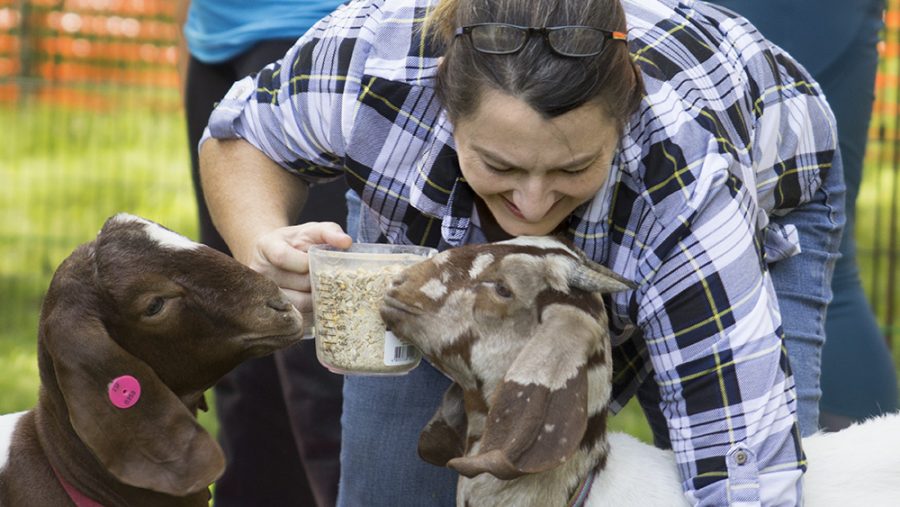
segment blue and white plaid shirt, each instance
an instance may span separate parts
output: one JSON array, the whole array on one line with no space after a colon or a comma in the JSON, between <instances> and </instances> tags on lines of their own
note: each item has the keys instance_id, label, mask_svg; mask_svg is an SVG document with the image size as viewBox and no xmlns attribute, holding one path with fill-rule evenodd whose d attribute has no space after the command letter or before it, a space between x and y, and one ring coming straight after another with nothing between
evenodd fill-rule
<instances>
[{"instance_id":1,"label":"blue and white plaid shirt","mask_svg":"<svg viewBox=\"0 0 900 507\"><path fill-rule=\"evenodd\" d=\"M594 199L577 209L567 221L567 235L592 258L640 284L637 290L613 295L609 309L616 344L615 411L622 407L647 375L655 375L688 499L703 505L798 504L805 461L795 420L795 392L782 341L782 322L767 265L799 251L796 231L769 223L769 216L785 214L811 199L830 167L836 144L835 122L819 88L793 60L763 39L744 19L699 1L625 0L630 51L643 72L646 92L639 111L630 120L613 161L608 181ZM356 0L317 24L278 62L236 84L211 116L208 134L218 138L244 138L292 173L311 183L345 175L384 235L390 242L447 247L484 240L476 214L473 192L459 171L450 124L434 93L438 53L423 36L421 23L436 0Z\"/></svg>"}]
</instances>

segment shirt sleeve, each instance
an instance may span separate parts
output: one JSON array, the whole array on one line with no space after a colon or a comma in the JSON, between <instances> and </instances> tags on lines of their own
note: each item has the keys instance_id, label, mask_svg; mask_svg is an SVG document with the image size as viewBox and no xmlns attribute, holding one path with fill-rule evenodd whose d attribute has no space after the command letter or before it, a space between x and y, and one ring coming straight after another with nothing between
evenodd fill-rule
<instances>
[{"instance_id":1,"label":"shirt sleeve","mask_svg":"<svg viewBox=\"0 0 900 507\"><path fill-rule=\"evenodd\" d=\"M748 188L725 169L709 169L696 190L704 195L702 206L673 220L660 237L661 262L653 277L642 287L637 322L643 331L661 397L661 406L669 426L669 433L688 498L697 505L798 505L801 493L800 479L804 464L795 417L796 407L793 378L790 374L782 341L781 319L771 280L761 256L759 237L755 229L755 207ZM713 156L704 163L713 165L728 162L722 157Z\"/></svg>"},{"instance_id":2,"label":"shirt sleeve","mask_svg":"<svg viewBox=\"0 0 900 507\"><path fill-rule=\"evenodd\" d=\"M270 64L255 74L237 81L215 108L200 144L209 138L228 139L243 138L284 168L311 183L332 179L340 175L344 164L346 127L352 124L352 115L367 55L371 47L370 40L379 10L373 1L349 2L315 25L279 60Z\"/></svg>"},{"instance_id":3,"label":"shirt sleeve","mask_svg":"<svg viewBox=\"0 0 900 507\"><path fill-rule=\"evenodd\" d=\"M806 465L796 419L796 393L783 340L782 318L767 263L798 253L796 231L773 230L769 215L786 214L810 201L830 168L836 147L834 119L820 90L803 69L780 50L767 44L743 19L726 19L720 24L731 47L728 59L712 57L696 65L712 74L731 64L730 79L723 79L714 87L700 87L693 71L667 74L653 66L644 66L648 97L640 131L643 136L638 188L643 201L652 209L652 221L631 228L646 242L641 247L641 286L636 293L636 322L643 333L686 495L695 504L705 506L798 505L802 503L802 475Z\"/></svg>"}]
</instances>

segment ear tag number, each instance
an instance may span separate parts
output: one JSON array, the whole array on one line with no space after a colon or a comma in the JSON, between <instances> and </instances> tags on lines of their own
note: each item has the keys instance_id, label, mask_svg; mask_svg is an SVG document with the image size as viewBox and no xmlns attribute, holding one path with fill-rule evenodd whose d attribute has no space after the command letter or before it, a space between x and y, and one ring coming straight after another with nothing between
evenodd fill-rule
<instances>
[{"instance_id":1,"label":"ear tag number","mask_svg":"<svg viewBox=\"0 0 900 507\"><path fill-rule=\"evenodd\" d=\"M124 375L114 379L108 386L108 396L113 405L121 409L126 409L131 407L137 403L141 394L141 387L139 382L135 377L128 375Z\"/></svg>"}]
</instances>

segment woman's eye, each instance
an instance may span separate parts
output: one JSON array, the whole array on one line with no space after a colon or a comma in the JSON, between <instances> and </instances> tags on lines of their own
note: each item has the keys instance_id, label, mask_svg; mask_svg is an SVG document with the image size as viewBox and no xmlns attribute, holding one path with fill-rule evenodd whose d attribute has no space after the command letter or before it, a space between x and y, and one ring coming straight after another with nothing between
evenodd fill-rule
<instances>
[{"instance_id":1,"label":"woman's eye","mask_svg":"<svg viewBox=\"0 0 900 507\"><path fill-rule=\"evenodd\" d=\"M155 297L150 303L144 312L144 315L150 317L154 316L161 312L165 305L166 301L163 297Z\"/></svg>"},{"instance_id":2,"label":"woman's eye","mask_svg":"<svg viewBox=\"0 0 900 507\"><path fill-rule=\"evenodd\" d=\"M582 168L572 169L565 169L561 171L563 174L568 175L578 175L583 173L588 170L590 166L580 167Z\"/></svg>"}]
</instances>

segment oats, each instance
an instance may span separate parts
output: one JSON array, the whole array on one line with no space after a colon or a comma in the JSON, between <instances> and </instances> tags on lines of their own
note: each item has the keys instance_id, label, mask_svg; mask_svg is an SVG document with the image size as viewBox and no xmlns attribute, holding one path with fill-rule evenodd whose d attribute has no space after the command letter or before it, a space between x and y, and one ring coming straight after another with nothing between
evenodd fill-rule
<instances>
[{"instance_id":1,"label":"oats","mask_svg":"<svg viewBox=\"0 0 900 507\"><path fill-rule=\"evenodd\" d=\"M380 317L379 311L383 298L392 278L406 267L399 264L373 267L361 267L347 268L332 266L321 272L317 272L313 278L316 350L319 360L328 368L339 373L390 374L406 373L420 363L421 353L409 344L393 343L396 339L388 332Z\"/></svg>"}]
</instances>

